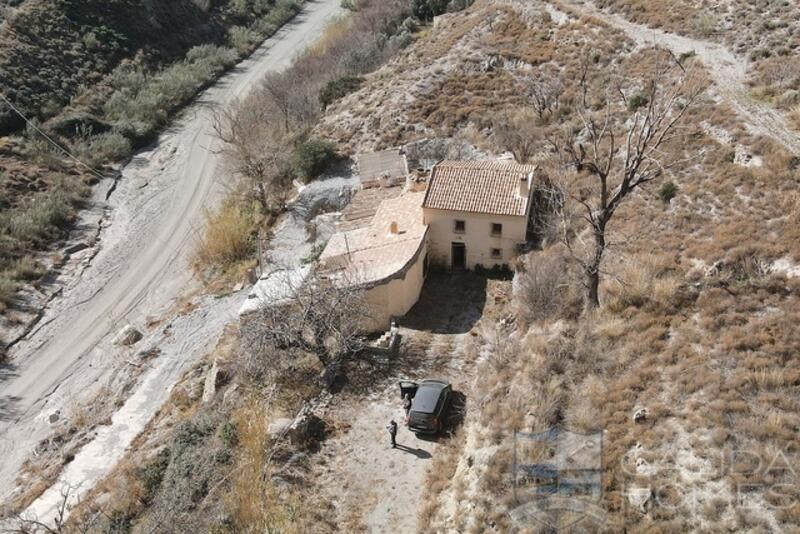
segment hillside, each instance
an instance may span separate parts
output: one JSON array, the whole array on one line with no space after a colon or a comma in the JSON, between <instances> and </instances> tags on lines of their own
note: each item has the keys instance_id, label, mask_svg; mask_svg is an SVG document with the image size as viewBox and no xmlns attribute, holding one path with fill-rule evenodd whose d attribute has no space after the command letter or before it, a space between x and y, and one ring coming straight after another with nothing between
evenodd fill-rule
<instances>
[{"instance_id":1,"label":"hillside","mask_svg":"<svg viewBox=\"0 0 800 534\"><path fill-rule=\"evenodd\" d=\"M41 254L66 239L79 210L85 206L91 183L115 177L117 170L109 166L123 161L137 148L149 143L183 105L299 12L301 2L248 0L206 2L186 0L159 2L129 0L28 0L3 4L4 21L0 25L0 95L11 104L0 103L0 136L0 168L0 316L8 308L16 308L23 317L0 317L3 331L27 322L39 303L29 307L28 297L18 298L18 290L25 289L27 294L37 294L36 283L60 260ZM0 334L0 347L10 339ZM33 121L27 127L20 113Z\"/></svg>"},{"instance_id":2,"label":"hillside","mask_svg":"<svg viewBox=\"0 0 800 534\"><path fill-rule=\"evenodd\" d=\"M359 288L342 296L335 284L286 280L280 306L238 318L177 383L113 470L74 508L69 527L118 532L555 532L800 532L800 491L796 471L800 425L800 148L796 18L785 2L490 0L463 2L433 19L419 9L435 1L352 2L351 18L339 20L285 72L275 73L227 116L227 156L247 184L207 219L211 230L200 244L210 259L197 270L236 277L254 256L253 225L265 226L261 246L297 261L276 271L314 266L331 226L346 212L355 176L346 158L368 151L405 147L410 163L513 155L517 162L535 164L531 247L515 251L510 271L429 272L416 306L398 320L399 353L377 356L355 341ZM428 378L449 380L456 394L442 435L420 437L401 426L398 451L388 444L385 424L404 417L397 382ZM177 316L206 322L204 299L222 301L245 294L226 288L221 296L186 297ZM69 440L31 463L27 472L59 473L61 448L81 451ZM379 199L401 193L387 188L356 192L352 209L374 213ZM224 8L199 9L192 34L227 24ZM130 135L122 96L116 109L105 106L95 117ZM172 321L152 322L163 334L143 363L174 338ZM23 510L36 493L36 475L26 475L27 492L11 511ZM82 186L75 186L70 206L80 206ZM55 182L81 180L68 168ZM313 197L326 187L338 199ZM22 141L8 153L24 158Z\"/></svg>"},{"instance_id":3,"label":"hillside","mask_svg":"<svg viewBox=\"0 0 800 534\"><path fill-rule=\"evenodd\" d=\"M608 528L671 531L718 530L776 531L797 529L800 518L790 464L796 461L800 367L795 349L800 257L797 154L786 149L796 145L799 133L783 121L781 104L738 88L739 78L717 83L717 42L733 47L731 71L747 63L747 51L778 40L790 49L796 46L791 17L779 10L782 21L749 29L760 9L778 9L767 1L749 10L730 9L727 29L704 36L683 25L690 12L715 9L698 2L604 2L637 21L706 38L666 56L652 45L652 31L628 32L624 24L581 5L483 1L464 12L442 17L428 35L330 110L319 130L350 152L399 145L424 137L454 138L496 153L509 150L553 170L550 141L563 125L575 124L580 95L578 84L587 61L592 99L631 97L641 90L656 66L671 63L706 79L707 89L686 116L678 140L669 144L660 157L685 156L687 164L664 175L673 192L664 197L658 184L640 190L618 212L608 229L614 245L605 261L599 310L581 314L581 275L554 229L545 224L543 248L522 258L515 285L514 328L494 327L481 330L482 348L463 435L452 441L451 450L429 468L430 505L423 509L418 529L429 532L503 530L511 527L513 432L542 432L554 425L580 432L603 430L603 505ZM561 89L559 102L543 117L525 91L524 79L538 79ZM798 78L786 77L786 92L797 95ZM644 408L647 419L634 421L634 413ZM765 66L758 61L747 73L748 77ZM764 128L761 122L774 114L777 121ZM672 15L655 18L669 4ZM775 62L794 62L792 53ZM614 108L623 117L631 111Z\"/></svg>"},{"instance_id":4,"label":"hillside","mask_svg":"<svg viewBox=\"0 0 800 534\"><path fill-rule=\"evenodd\" d=\"M153 69L184 57L189 48L201 44L225 44L228 40L227 32L237 25L248 25L267 9L257 2L203 2L188 0L172 0L165 2L150 2L138 0L27 0L18 5L0 28L0 91L27 115L44 120L63 112L75 97L81 96L98 84L125 58L134 58L144 68ZM0 134L14 131L24 126L20 118L5 106L0 114Z\"/></svg>"}]
</instances>

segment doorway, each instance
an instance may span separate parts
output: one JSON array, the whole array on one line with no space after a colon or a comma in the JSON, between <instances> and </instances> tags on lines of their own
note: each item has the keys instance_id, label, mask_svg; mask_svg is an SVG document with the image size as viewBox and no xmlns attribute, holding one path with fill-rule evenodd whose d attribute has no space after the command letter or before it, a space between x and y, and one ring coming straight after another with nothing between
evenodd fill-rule
<instances>
[{"instance_id":1,"label":"doorway","mask_svg":"<svg viewBox=\"0 0 800 534\"><path fill-rule=\"evenodd\" d=\"M460 242L452 242L451 256L452 260L452 270L466 270L466 251L465 244Z\"/></svg>"}]
</instances>

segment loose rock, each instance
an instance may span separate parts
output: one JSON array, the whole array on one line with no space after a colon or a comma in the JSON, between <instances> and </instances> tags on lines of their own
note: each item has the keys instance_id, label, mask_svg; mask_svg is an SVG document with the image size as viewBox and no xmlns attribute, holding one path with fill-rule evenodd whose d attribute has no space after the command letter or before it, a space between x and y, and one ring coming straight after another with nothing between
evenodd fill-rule
<instances>
[{"instance_id":1,"label":"loose rock","mask_svg":"<svg viewBox=\"0 0 800 534\"><path fill-rule=\"evenodd\" d=\"M633 419L634 423L642 423L646 421L648 416L648 410L645 408L640 408L634 412Z\"/></svg>"},{"instance_id":2,"label":"loose rock","mask_svg":"<svg viewBox=\"0 0 800 534\"><path fill-rule=\"evenodd\" d=\"M134 344L141 340L143 336L141 332L140 332L131 325L127 325L122 328L114 339L114 344L126 346L129 346Z\"/></svg>"}]
</instances>

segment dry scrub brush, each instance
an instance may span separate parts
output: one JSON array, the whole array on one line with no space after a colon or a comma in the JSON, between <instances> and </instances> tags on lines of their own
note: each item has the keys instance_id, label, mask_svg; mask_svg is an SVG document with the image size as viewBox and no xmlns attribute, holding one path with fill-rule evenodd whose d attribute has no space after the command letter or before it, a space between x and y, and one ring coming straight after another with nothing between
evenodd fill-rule
<instances>
[{"instance_id":1,"label":"dry scrub brush","mask_svg":"<svg viewBox=\"0 0 800 534\"><path fill-rule=\"evenodd\" d=\"M243 205L228 201L216 212L205 212L206 228L200 236L196 251L196 268L203 270L210 268L228 269L252 256L257 225L261 219Z\"/></svg>"},{"instance_id":2,"label":"dry scrub brush","mask_svg":"<svg viewBox=\"0 0 800 534\"><path fill-rule=\"evenodd\" d=\"M240 362L240 369L248 376L254 379L271 378L281 383L280 378L291 374L310 357L315 358L326 369L336 374L342 359L360 350L363 345L363 326L370 317L370 308L363 291L355 280L345 277L329 280L315 273L304 280L295 280L288 277L276 295L270 297L274 301L242 319L242 340L243 352Z\"/></svg>"}]
</instances>

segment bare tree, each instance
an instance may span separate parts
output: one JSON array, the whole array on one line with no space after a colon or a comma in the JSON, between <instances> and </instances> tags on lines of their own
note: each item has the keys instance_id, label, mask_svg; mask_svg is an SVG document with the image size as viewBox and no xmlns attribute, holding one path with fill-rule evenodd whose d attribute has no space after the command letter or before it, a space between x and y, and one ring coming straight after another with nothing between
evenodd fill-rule
<instances>
[{"instance_id":1,"label":"bare tree","mask_svg":"<svg viewBox=\"0 0 800 534\"><path fill-rule=\"evenodd\" d=\"M300 130L313 122L320 111L316 92L308 87L312 80L312 73L308 73L301 65L278 73L272 73L265 77L252 99L259 100L269 100L280 113L285 131Z\"/></svg>"},{"instance_id":2,"label":"bare tree","mask_svg":"<svg viewBox=\"0 0 800 534\"><path fill-rule=\"evenodd\" d=\"M564 87L559 79L554 76L545 74L529 78L523 83L529 100L536 111L541 121L549 121L553 114L559 109L561 98L564 92Z\"/></svg>"},{"instance_id":3,"label":"bare tree","mask_svg":"<svg viewBox=\"0 0 800 534\"><path fill-rule=\"evenodd\" d=\"M542 128L537 125L535 120L536 114L531 108L515 108L499 114L493 121L493 133L496 143L502 148L511 152L518 163L526 163L531 160L536 153L543 148L544 140L542 133Z\"/></svg>"},{"instance_id":4,"label":"bare tree","mask_svg":"<svg viewBox=\"0 0 800 534\"><path fill-rule=\"evenodd\" d=\"M60 490L61 498L58 503L51 518L47 519L24 513L16 514L12 524L5 526L3 532L18 534L46 533L51 534L83 534L96 531L99 515L93 513L87 518L76 519L70 518L70 512L82 503L77 495L79 487L72 485L66 484Z\"/></svg>"},{"instance_id":5,"label":"bare tree","mask_svg":"<svg viewBox=\"0 0 800 534\"><path fill-rule=\"evenodd\" d=\"M247 189L261 208L263 213L282 209L291 182L290 171L291 135L276 117L277 111L269 103L252 97L217 113L215 119L215 132L224 145L222 150L236 173L247 179Z\"/></svg>"},{"instance_id":6,"label":"bare tree","mask_svg":"<svg viewBox=\"0 0 800 534\"><path fill-rule=\"evenodd\" d=\"M686 156L678 147L668 151L666 145L679 134L678 124L702 91L702 85L690 74L674 68L659 68L641 93L646 97L646 103L634 110L616 104L607 98L605 107L597 112L584 108L578 110L579 125L566 128L549 139L560 161L577 173L571 183L561 183L564 197L582 207L582 218L588 225L591 241L587 252L575 253L574 244L576 234L564 231L564 241L579 262L583 275L586 309L591 310L599 306L599 286L603 256L607 249L607 229L610 221L621 204L632 192L687 163L693 156Z\"/></svg>"},{"instance_id":7,"label":"bare tree","mask_svg":"<svg viewBox=\"0 0 800 534\"><path fill-rule=\"evenodd\" d=\"M326 369L337 365L344 357L357 351L362 347L362 333L365 322L370 316L369 307L359 284L344 278L330 280L313 273L308 279L302 281L287 274L281 286L271 298L274 302L261 308L242 320L242 337L245 354L243 363L245 372L255 377L279 373L294 366L297 362L307 355L314 355Z\"/></svg>"}]
</instances>

